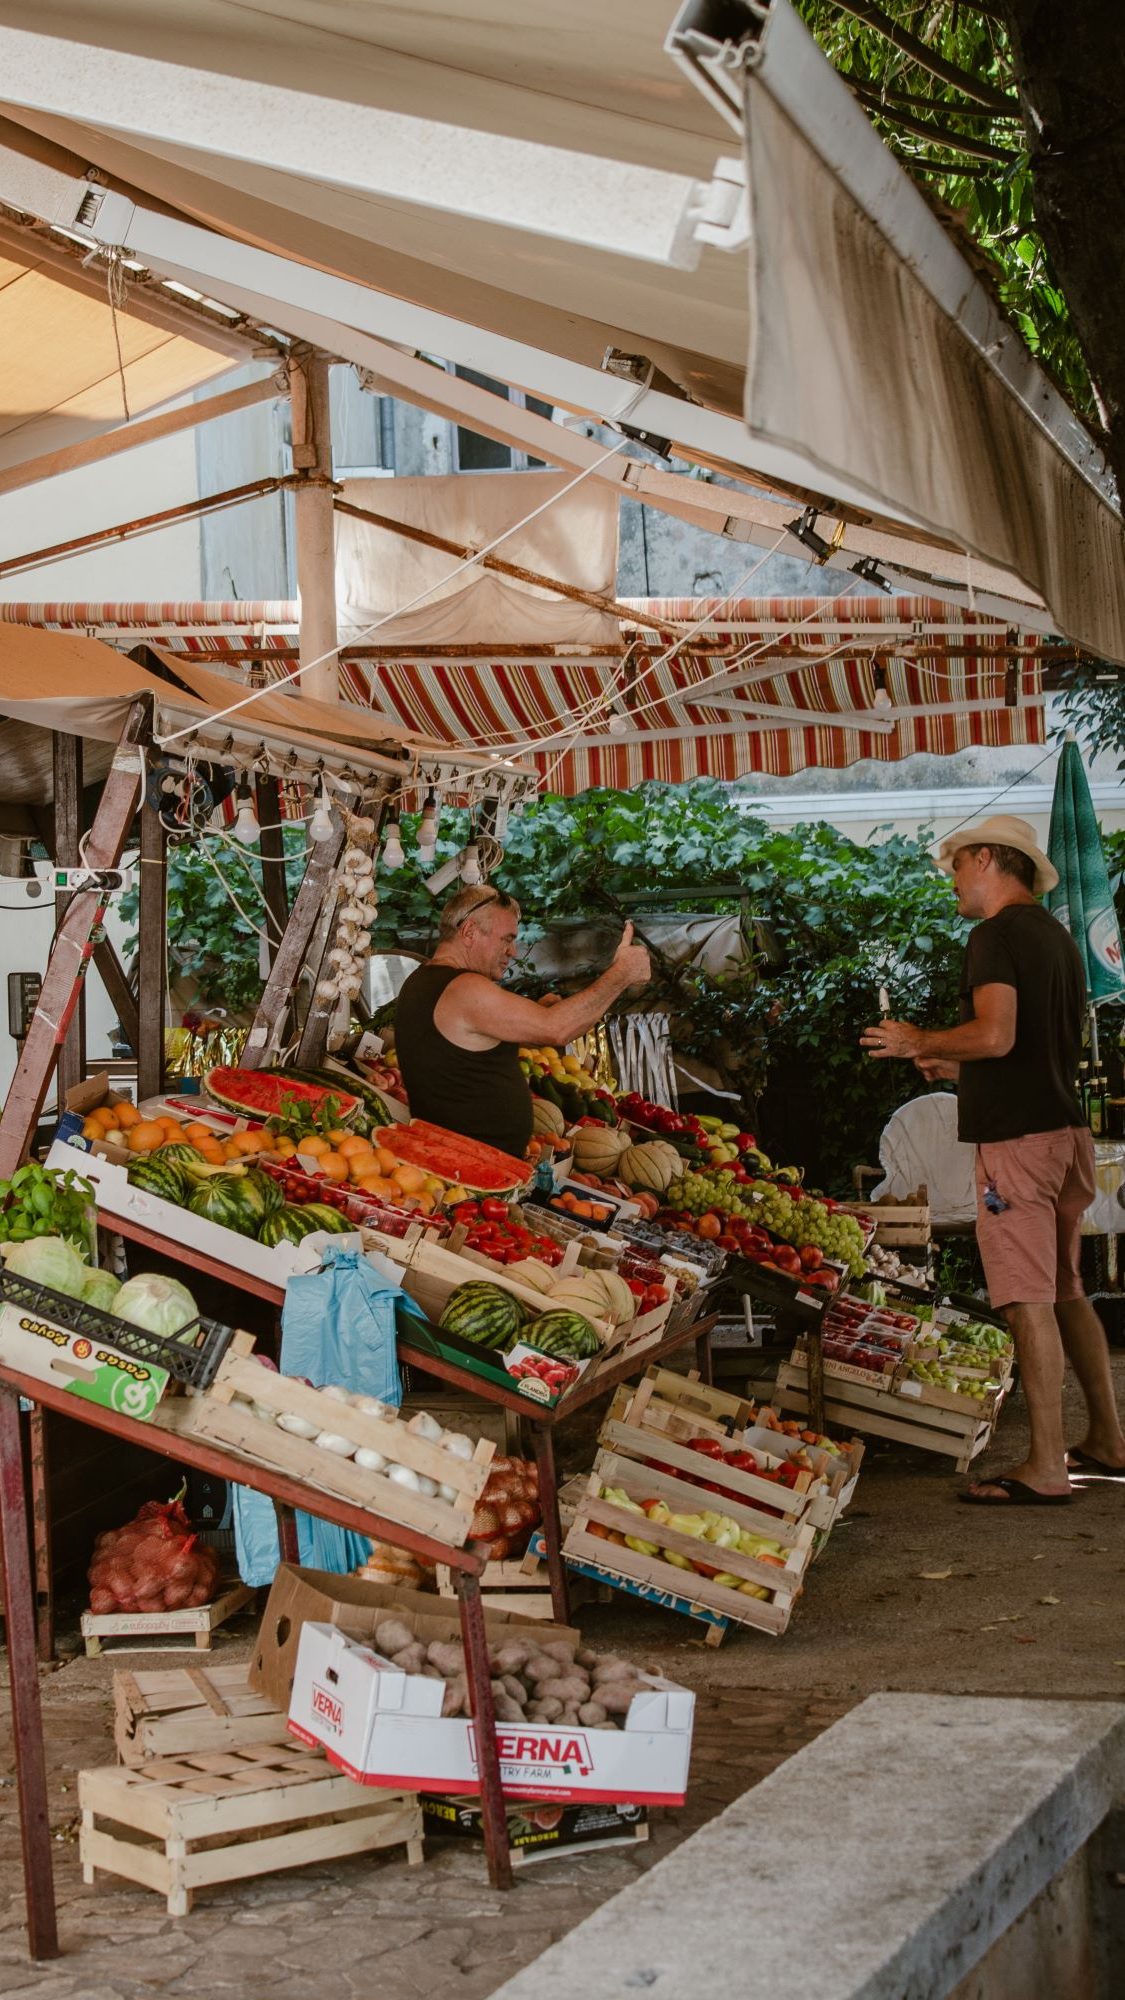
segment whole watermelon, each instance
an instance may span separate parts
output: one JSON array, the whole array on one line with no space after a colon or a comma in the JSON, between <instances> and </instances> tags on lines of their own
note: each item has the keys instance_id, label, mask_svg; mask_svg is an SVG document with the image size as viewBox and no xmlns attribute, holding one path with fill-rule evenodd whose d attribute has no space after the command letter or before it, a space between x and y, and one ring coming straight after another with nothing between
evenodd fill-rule
<instances>
[{"instance_id":1,"label":"whole watermelon","mask_svg":"<svg viewBox=\"0 0 1125 2000\"><path fill-rule=\"evenodd\" d=\"M251 1167L244 1178L254 1197L262 1202L264 1214L267 1217L278 1212L285 1203L284 1189L281 1182L258 1167Z\"/></svg>"},{"instance_id":2,"label":"whole watermelon","mask_svg":"<svg viewBox=\"0 0 1125 2000\"><path fill-rule=\"evenodd\" d=\"M178 1205L184 1205L187 1199L189 1184L178 1163L165 1160L159 1157L166 1149L159 1149L155 1153L137 1158L129 1164L128 1177L130 1185Z\"/></svg>"},{"instance_id":3,"label":"whole watermelon","mask_svg":"<svg viewBox=\"0 0 1125 2000\"><path fill-rule=\"evenodd\" d=\"M157 1149L149 1158L157 1163L174 1167L191 1183L207 1178L213 1170L198 1149L189 1143L174 1141Z\"/></svg>"},{"instance_id":4,"label":"whole watermelon","mask_svg":"<svg viewBox=\"0 0 1125 2000\"><path fill-rule=\"evenodd\" d=\"M524 1327L520 1337L525 1344L561 1359L577 1360L590 1358L599 1352L601 1343L595 1330L583 1316L578 1313L559 1309L546 1311Z\"/></svg>"},{"instance_id":5,"label":"whole watermelon","mask_svg":"<svg viewBox=\"0 0 1125 2000\"><path fill-rule=\"evenodd\" d=\"M255 1236L266 1216L264 1202L251 1190L247 1192L246 1177L221 1172L196 1186L187 1204L190 1212L221 1226L249 1236Z\"/></svg>"},{"instance_id":6,"label":"whole watermelon","mask_svg":"<svg viewBox=\"0 0 1125 2000\"><path fill-rule=\"evenodd\" d=\"M328 1203L318 1202L307 1202L299 1205L303 1213L312 1218L311 1228L331 1233L346 1233L355 1226L341 1210Z\"/></svg>"},{"instance_id":7,"label":"whole watermelon","mask_svg":"<svg viewBox=\"0 0 1125 2000\"><path fill-rule=\"evenodd\" d=\"M450 1295L439 1321L440 1327L483 1347L497 1349L505 1348L520 1334L524 1319L524 1309L514 1295L486 1281L473 1280L460 1284Z\"/></svg>"},{"instance_id":8,"label":"whole watermelon","mask_svg":"<svg viewBox=\"0 0 1125 2000\"><path fill-rule=\"evenodd\" d=\"M283 1204L264 1220L258 1230L258 1240L267 1247L273 1247L282 1242L298 1243L306 1235L323 1227L322 1221L305 1207L295 1204Z\"/></svg>"}]
</instances>

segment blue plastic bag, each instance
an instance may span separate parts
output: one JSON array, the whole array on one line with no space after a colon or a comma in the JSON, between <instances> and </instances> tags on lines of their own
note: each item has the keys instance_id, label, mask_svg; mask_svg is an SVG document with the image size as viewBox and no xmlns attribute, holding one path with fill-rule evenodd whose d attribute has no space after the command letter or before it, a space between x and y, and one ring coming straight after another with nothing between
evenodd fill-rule
<instances>
[{"instance_id":1,"label":"blue plastic bag","mask_svg":"<svg viewBox=\"0 0 1125 2000\"><path fill-rule=\"evenodd\" d=\"M403 1399L395 1345L395 1306L404 1295L359 1252L331 1242L324 1247L322 1269L289 1279L283 1308L280 1365L284 1374L307 1377L317 1387L330 1383L374 1397L397 1409ZM239 1574L247 1585L270 1584L281 1556L272 1500L243 1486L234 1488L234 1523ZM298 1549L302 1565L341 1574L351 1573L368 1554L369 1540L355 1532L301 1512L297 1514Z\"/></svg>"}]
</instances>

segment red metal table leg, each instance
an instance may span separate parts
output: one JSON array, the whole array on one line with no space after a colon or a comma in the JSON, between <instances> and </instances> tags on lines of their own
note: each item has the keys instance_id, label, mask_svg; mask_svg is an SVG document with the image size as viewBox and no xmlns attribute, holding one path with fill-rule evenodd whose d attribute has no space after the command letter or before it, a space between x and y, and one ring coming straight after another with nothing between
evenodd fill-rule
<instances>
[{"instance_id":1,"label":"red metal table leg","mask_svg":"<svg viewBox=\"0 0 1125 2000\"><path fill-rule=\"evenodd\" d=\"M30 1465L38 1655L44 1663L53 1660L55 1652L55 1625L46 1432L46 1412L36 1404L31 1410L29 1424Z\"/></svg>"},{"instance_id":2,"label":"red metal table leg","mask_svg":"<svg viewBox=\"0 0 1125 2000\"><path fill-rule=\"evenodd\" d=\"M17 1395L0 1389L0 1554L3 1560L5 1612L30 1956L34 1959L53 1958L59 1953L55 1904L44 1745L36 1653L36 1635L22 1446Z\"/></svg>"},{"instance_id":3,"label":"red metal table leg","mask_svg":"<svg viewBox=\"0 0 1125 2000\"><path fill-rule=\"evenodd\" d=\"M480 1798L485 1846L491 1883L500 1890L513 1886L505 1808L495 1736L495 1715L491 1681L491 1672L478 1577L462 1571L456 1573L462 1634L472 1711L476 1727L480 1780Z\"/></svg>"},{"instance_id":4,"label":"red metal table leg","mask_svg":"<svg viewBox=\"0 0 1125 2000\"><path fill-rule=\"evenodd\" d=\"M296 1513L292 1507L282 1502L275 1501L274 1505L277 1524L281 1560L294 1565L299 1565L300 1560Z\"/></svg>"},{"instance_id":5,"label":"red metal table leg","mask_svg":"<svg viewBox=\"0 0 1125 2000\"><path fill-rule=\"evenodd\" d=\"M535 1453L539 1476L539 1489L544 1543L554 1618L560 1624L568 1624L570 1620L569 1595L566 1568L562 1554L556 1471L552 1431L547 1425L537 1424L535 1428Z\"/></svg>"}]
</instances>

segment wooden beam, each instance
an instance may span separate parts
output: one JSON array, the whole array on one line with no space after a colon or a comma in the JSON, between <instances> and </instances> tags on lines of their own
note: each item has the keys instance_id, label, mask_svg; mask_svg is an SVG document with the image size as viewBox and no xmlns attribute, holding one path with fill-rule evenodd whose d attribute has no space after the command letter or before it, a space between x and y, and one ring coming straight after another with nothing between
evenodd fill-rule
<instances>
[{"instance_id":1,"label":"wooden beam","mask_svg":"<svg viewBox=\"0 0 1125 2000\"><path fill-rule=\"evenodd\" d=\"M93 933L104 920L107 903L101 892L91 891L74 896L53 942L39 1000L0 1119L0 1176L8 1176L26 1158L93 951ZM117 867L125 846L141 791L142 761L137 745L152 739L152 698L146 695L132 704L85 847L87 863L96 868Z\"/></svg>"},{"instance_id":2,"label":"wooden beam","mask_svg":"<svg viewBox=\"0 0 1125 2000\"><path fill-rule=\"evenodd\" d=\"M280 489L288 482L281 478L268 478L164 509L158 512L72 538L64 542L44 547L0 562L0 576L20 571L55 559L109 543L126 540L138 534L186 519L198 517Z\"/></svg>"},{"instance_id":3,"label":"wooden beam","mask_svg":"<svg viewBox=\"0 0 1125 2000\"><path fill-rule=\"evenodd\" d=\"M120 959L112 943L106 936L94 943L93 961L126 1039L135 1056L138 1050L139 1030L137 999Z\"/></svg>"},{"instance_id":4,"label":"wooden beam","mask_svg":"<svg viewBox=\"0 0 1125 2000\"><path fill-rule=\"evenodd\" d=\"M18 1396L6 1387L0 1389L0 1552L2 1556L4 1603L26 1902L29 1953L36 1960L57 1957L58 1947L49 1805L36 1653L33 1590L30 1562L25 1479Z\"/></svg>"},{"instance_id":5,"label":"wooden beam","mask_svg":"<svg viewBox=\"0 0 1125 2000\"><path fill-rule=\"evenodd\" d=\"M121 426L97 436L0 470L0 494L17 490L67 471L91 464L233 413L278 398L286 392L275 375L212 398Z\"/></svg>"},{"instance_id":6,"label":"wooden beam","mask_svg":"<svg viewBox=\"0 0 1125 2000\"><path fill-rule=\"evenodd\" d=\"M167 834L155 810L145 802L141 806L140 831L138 1042L136 1046L138 1069L138 1102L159 1094L164 1087L164 1039L167 981Z\"/></svg>"},{"instance_id":7,"label":"wooden beam","mask_svg":"<svg viewBox=\"0 0 1125 2000\"><path fill-rule=\"evenodd\" d=\"M310 939L306 957L306 965L312 988L297 1053L299 1065L315 1066L324 1060L328 1030L336 1002L317 998L316 987L324 968L324 960L334 935L337 910L345 894L338 892L324 899L316 927ZM376 836L357 843L371 853L373 849Z\"/></svg>"},{"instance_id":8,"label":"wooden beam","mask_svg":"<svg viewBox=\"0 0 1125 2000\"><path fill-rule=\"evenodd\" d=\"M250 1029L241 1061L243 1067L256 1068L267 1066L282 1043L297 983L345 841L343 820L335 820L333 838L312 845L307 867L283 938L277 952Z\"/></svg>"},{"instance_id":9,"label":"wooden beam","mask_svg":"<svg viewBox=\"0 0 1125 2000\"><path fill-rule=\"evenodd\" d=\"M255 808L260 827L259 851L261 859L263 895L269 917L266 928L267 948L271 969L289 920L289 905L285 863L284 829L281 823L281 794L279 782L275 777L258 775L255 782Z\"/></svg>"},{"instance_id":10,"label":"wooden beam","mask_svg":"<svg viewBox=\"0 0 1125 2000\"><path fill-rule=\"evenodd\" d=\"M82 739L56 730L52 735L53 769L53 857L56 866L71 868L79 865L82 803ZM84 1077L86 1025L85 987L84 981L73 1020L59 1057L58 1072L59 1109L61 1113L64 1095L79 1084ZM71 897L67 892L55 896L56 930L62 925Z\"/></svg>"}]
</instances>

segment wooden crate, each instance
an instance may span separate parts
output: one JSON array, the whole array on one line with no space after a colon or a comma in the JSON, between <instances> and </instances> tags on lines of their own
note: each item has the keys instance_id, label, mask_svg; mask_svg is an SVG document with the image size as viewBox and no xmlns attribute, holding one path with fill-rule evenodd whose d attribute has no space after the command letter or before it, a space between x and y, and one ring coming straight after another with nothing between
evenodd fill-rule
<instances>
[{"instance_id":1,"label":"wooden crate","mask_svg":"<svg viewBox=\"0 0 1125 2000\"><path fill-rule=\"evenodd\" d=\"M346 1498L456 1548L466 1542L478 1497L485 1486L495 1445L478 1440L472 1460L460 1459L410 1431L405 1423L395 1418L377 1418L259 1365L250 1355L251 1336L237 1334L208 1392L184 1400L184 1427L196 1436L215 1440L325 1492ZM252 1402L276 1412L296 1414L355 1443L378 1451L386 1458L457 1490L453 1503L411 1492L381 1474L362 1468L351 1459L330 1453L254 1415Z\"/></svg>"},{"instance_id":2,"label":"wooden crate","mask_svg":"<svg viewBox=\"0 0 1125 2000\"><path fill-rule=\"evenodd\" d=\"M623 1489L632 1500L662 1496L679 1513L710 1511L720 1496L603 1450L597 1455L584 1498L564 1541L564 1555L612 1582L640 1583L667 1603L678 1599L690 1616L699 1605L709 1614L707 1622L714 1626L716 1613L721 1620L780 1635L787 1627L813 1553L815 1532L811 1526L795 1527L722 1495L719 1508L743 1526L770 1538L789 1551L783 1566L774 1566L732 1549L721 1549L665 1525L651 1527L634 1513L600 1497L603 1485ZM769 1596L759 1600L667 1561L662 1555L651 1556L608 1541L590 1532L596 1525L643 1540L658 1541L690 1561L697 1560L765 1589ZM765 1484L770 1495L780 1490Z\"/></svg>"},{"instance_id":3,"label":"wooden crate","mask_svg":"<svg viewBox=\"0 0 1125 2000\"><path fill-rule=\"evenodd\" d=\"M265 1697L249 1690L247 1662L229 1665L209 1664L152 1672L117 1669L114 1674L114 1741L121 1763L135 1768L154 1757L245 1748L258 1743L286 1744L286 1716Z\"/></svg>"},{"instance_id":4,"label":"wooden crate","mask_svg":"<svg viewBox=\"0 0 1125 2000\"><path fill-rule=\"evenodd\" d=\"M154 1648L151 1643L167 1637L190 1638L195 1649L211 1650L214 1630L254 1600L255 1590L239 1584L227 1586L209 1605L148 1613L128 1612L97 1614L86 1612L81 1615L81 1629L87 1656L94 1656L103 1651L105 1641L118 1641L115 1651L165 1650L161 1645ZM167 1650L189 1650L193 1648L175 1647Z\"/></svg>"},{"instance_id":5,"label":"wooden crate","mask_svg":"<svg viewBox=\"0 0 1125 2000\"><path fill-rule=\"evenodd\" d=\"M727 1445L738 1443L754 1424L755 1405L664 1368L652 1368L639 1386L619 1388L599 1432L600 1442L625 1457L651 1464L655 1460L671 1475L682 1472L722 1487L733 1501L779 1511L788 1527L810 1525L828 1531L851 1493L863 1450L856 1440L845 1462L834 1466L830 1457L792 1440L770 1435L768 1442L757 1432L748 1447L769 1459L769 1470L804 1448L817 1461L815 1472L801 1472L792 1489L717 1462L703 1461L687 1440L706 1434ZM769 1514L757 1518L765 1522L760 1532L769 1533ZM707 1475L702 1474L701 1463L709 1463Z\"/></svg>"},{"instance_id":6,"label":"wooden crate","mask_svg":"<svg viewBox=\"0 0 1125 2000\"><path fill-rule=\"evenodd\" d=\"M549 1581L544 1563L536 1556L525 1556L522 1560L492 1561L484 1567L480 1580L483 1603L487 1608L512 1610L526 1617L551 1620L554 1615ZM437 1591L443 1598L456 1595L451 1569L439 1564L436 1570Z\"/></svg>"},{"instance_id":7,"label":"wooden crate","mask_svg":"<svg viewBox=\"0 0 1125 2000\"><path fill-rule=\"evenodd\" d=\"M953 1458L956 1470L964 1472L992 1438L995 1417L981 1414L981 1405L967 1398L950 1399L970 1406L970 1411L944 1408L932 1402L870 1389L856 1382L831 1378L826 1367L825 1420L869 1435L885 1438ZM800 1415L808 1413L807 1370L788 1361L779 1367L774 1399L780 1410Z\"/></svg>"},{"instance_id":8,"label":"wooden crate","mask_svg":"<svg viewBox=\"0 0 1125 2000\"><path fill-rule=\"evenodd\" d=\"M84 1882L93 1884L98 1870L147 1886L166 1898L170 1917L187 1915L197 1889L403 1843L411 1865L422 1861L422 1817L416 1795L375 1791L333 1771L322 1754L291 1741L283 1747L264 1744L228 1752L206 1752L152 1759L135 1768L107 1767L79 1772L80 1850Z\"/></svg>"},{"instance_id":9,"label":"wooden crate","mask_svg":"<svg viewBox=\"0 0 1125 2000\"><path fill-rule=\"evenodd\" d=\"M881 1247L889 1250L903 1248L926 1248L932 1239L931 1210L928 1203L859 1203L838 1205L841 1212L871 1217L875 1224L874 1241Z\"/></svg>"}]
</instances>

